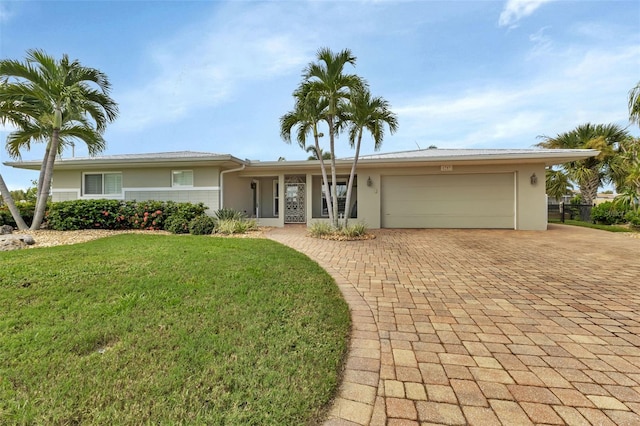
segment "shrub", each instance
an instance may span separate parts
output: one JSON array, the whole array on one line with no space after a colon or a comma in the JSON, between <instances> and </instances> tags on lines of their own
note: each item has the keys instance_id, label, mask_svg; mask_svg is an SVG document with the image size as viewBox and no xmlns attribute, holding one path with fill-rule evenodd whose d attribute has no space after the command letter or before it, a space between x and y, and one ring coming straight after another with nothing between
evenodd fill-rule
<instances>
[{"instance_id":1,"label":"shrub","mask_svg":"<svg viewBox=\"0 0 640 426\"><path fill-rule=\"evenodd\" d=\"M22 217L28 226L30 225L33 219L35 208L35 202L16 202L16 205ZM11 213L6 205L2 205L0 208L0 226L5 225L9 225L15 228L17 225L11 214Z\"/></svg>"},{"instance_id":2,"label":"shrub","mask_svg":"<svg viewBox=\"0 0 640 426\"><path fill-rule=\"evenodd\" d=\"M216 221L213 217L202 215L193 219L189 222L188 229L190 234L195 235L208 235L212 234L216 225Z\"/></svg>"},{"instance_id":3,"label":"shrub","mask_svg":"<svg viewBox=\"0 0 640 426\"><path fill-rule=\"evenodd\" d=\"M629 223L632 228L636 229L640 229L640 211L628 211L625 216L625 220Z\"/></svg>"},{"instance_id":4,"label":"shrub","mask_svg":"<svg viewBox=\"0 0 640 426\"><path fill-rule=\"evenodd\" d=\"M255 220L251 219L224 219L222 220L218 220L215 231L221 234L234 234L245 233L249 231L257 229L257 224Z\"/></svg>"},{"instance_id":5,"label":"shrub","mask_svg":"<svg viewBox=\"0 0 640 426\"><path fill-rule=\"evenodd\" d=\"M341 234L349 238L352 238L364 236L367 232L367 226L361 222L356 224L350 225L343 227L340 231Z\"/></svg>"},{"instance_id":6,"label":"shrub","mask_svg":"<svg viewBox=\"0 0 640 426\"><path fill-rule=\"evenodd\" d=\"M320 237L333 234L334 230L333 226L327 222L314 222L309 228L309 234L314 237Z\"/></svg>"},{"instance_id":7,"label":"shrub","mask_svg":"<svg viewBox=\"0 0 640 426\"><path fill-rule=\"evenodd\" d=\"M164 227L165 230L170 232L174 234L184 234L189 233L189 226L190 220L184 216L179 214L174 214L169 217L165 222Z\"/></svg>"},{"instance_id":8,"label":"shrub","mask_svg":"<svg viewBox=\"0 0 640 426\"><path fill-rule=\"evenodd\" d=\"M214 214L218 220L234 220L238 221L246 218L246 215L243 213L233 209L228 209L222 208L224 209L218 209Z\"/></svg>"},{"instance_id":9,"label":"shrub","mask_svg":"<svg viewBox=\"0 0 640 426\"><path fill-rule=\"evenodd\" d=\"M135 229L158 230L165 229L166 222L174 215L180 216L180 220L186 221L185 228L188 233L188 223L197 216L204 214L206 207L201 203L197 204L156 201L148 201L142 202L98 199L96 200L77 200L52 203L49 210L48 218L48 227L57 230L100 229Z\"/></svg>"},{"instance_id":10,"label":"shrub","mask_svg":"<svg viewBox=\"0 0 640 426\"><path fill-rule=\"evenodd\" d=\"M591 209L591 218L595 223L599 223L609 225L617 224L625 222L625 216L626 210L617 207L614 203L608 201L602 203L595 206Z\"/></svg>"}]
</instances>

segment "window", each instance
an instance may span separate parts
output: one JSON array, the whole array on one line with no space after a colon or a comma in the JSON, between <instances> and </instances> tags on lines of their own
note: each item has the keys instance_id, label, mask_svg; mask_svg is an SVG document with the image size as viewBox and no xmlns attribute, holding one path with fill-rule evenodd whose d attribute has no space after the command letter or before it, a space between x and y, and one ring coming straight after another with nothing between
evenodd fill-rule
<instances>
[{"instance_id":1,"label":"window","mask_svg":"<svg viewBox=\"0 0 640 426\"><path fill-rule=\"evenodd\" d=\"M274 180L273 183L273 190L274 198L273 211L274 217L278 217L279 215L279 184L278 180Z\"/></svg>"},{"instance_id":2,"label":"window","mask_svg":"<svg viewBox=\"0 0 640 426\"><path fill-rule=\"evenodd\" d=\"M344 215L345 211L346 198L347 190L347 182L338 182L336 186L337 197L338 203L338 213ZM327 204L325 196L324 187L322 190L322 216L328 216L328 211ZM331 184L329 184L330 190L331 192Z\"/></svg>"},{"instance_id":3,"label":"window","mask_svg":"<svg viewBox=\"0 0 640 426\"><path fill-rule=\"evenodd\" d=\"M84 195L120 195L122 192L122 173L118 172L113 173L88 173L84 174Z\"/></svg>"},{"instance_id":4,"label":"window","mask_svg":"<svg viewBox=\"0 0 640 426\"><path fill-rule=\"evenodd\" d=\"M182 171L172 171L172 186L175 187L193 187L193 171L189 170L184 170Z\"/></svg>"}]
</instances>

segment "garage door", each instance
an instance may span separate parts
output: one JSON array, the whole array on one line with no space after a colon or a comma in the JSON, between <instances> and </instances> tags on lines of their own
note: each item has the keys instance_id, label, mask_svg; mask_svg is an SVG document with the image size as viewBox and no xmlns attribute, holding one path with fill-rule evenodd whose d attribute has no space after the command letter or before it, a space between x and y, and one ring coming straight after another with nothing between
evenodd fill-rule
<instances>
[{"instance_id":1,"label":"garage door","mask_svg":"<svg viewBox=\"0 0 640 426\"><path fill-rule=\"evenodd\" d=\"M514 173L495 174L433 175L409 176L383 176L381 182L382 228L514 228Z\"/></svg>"}]
</instances>

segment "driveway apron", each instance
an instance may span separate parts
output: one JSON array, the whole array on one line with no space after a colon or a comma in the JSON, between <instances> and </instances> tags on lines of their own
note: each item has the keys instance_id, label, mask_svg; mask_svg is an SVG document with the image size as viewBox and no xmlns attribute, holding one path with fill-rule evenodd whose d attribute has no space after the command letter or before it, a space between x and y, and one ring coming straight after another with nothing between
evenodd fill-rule
<instances>
[{"instance_id":1,"label":"driveway apron","mask_svg":"<svg viewBox=\"0 0 640 426\"><path fill-rule=\"evenodd\" d=\"M553 224L547 232L488 230L373 230L375 240L347 242L330 241L306 237L306 227L294 226L271 230L267 236L312 257L334 277L349 305L353 322L352 337L341 387L328 415L326 425L405 425L452 424L505 425L554 424L640 425L640 239L627 235Z\"/></svg>"}]
</instances>

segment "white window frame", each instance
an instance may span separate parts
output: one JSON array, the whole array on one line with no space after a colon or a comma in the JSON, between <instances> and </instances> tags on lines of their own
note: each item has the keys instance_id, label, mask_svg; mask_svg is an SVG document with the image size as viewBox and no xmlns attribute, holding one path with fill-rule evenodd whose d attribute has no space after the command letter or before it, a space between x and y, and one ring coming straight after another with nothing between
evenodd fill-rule
<instances>
[{"instance_id":1,"label":"white window frame","mask_svg":"<svg viewBox=\"0 0 640 426\"><path fill-rule=\"evenodd\" d=\"M194 174L193 170L172 170L171 175L171 186L174 187L186 188L190 188L194 187ZM177 173L190 173L191 175L191 184L181 184L176 182L175 177Z\"/></svg>"},{"instance_id":2,"label":"white window frame","mask_svg":"<svg viewBox=\"0 0 640 426\"><path fill-rule=\"evenodd\" d=\"M325 196L324 185L322 185L321 188L320 200L321 212L321 217L328 217L329 215L328 210L328 206L325 200ZM345 205L346 203L346 198L348 182L346 181L338 181L336 186L344 185L345 189L343 198L338 195L338 200L343 199ZM338 208L338 215L343 214L347 214L343 211L347 208L345 207L341 212ZM330 192L332 186L331 181L329 184Z\"/></svg>"},{"instance_id":3,"label":"white window frame","mask_svg":"<svg viewBox=\"0 0 640 426\"><path fill-rule=\"evenodd\" d=\"M95 172L82 172L82 196L86 198L103 198L107 197L118 198L122 198L123 194L123 185L122 172L115 171L101 172ZM97 194L87 194L86 187L86 175L101 175L101 193ZM105 193L105 175L120 175L120 191L115 193Z\"/></svg>"}]
</instances>

